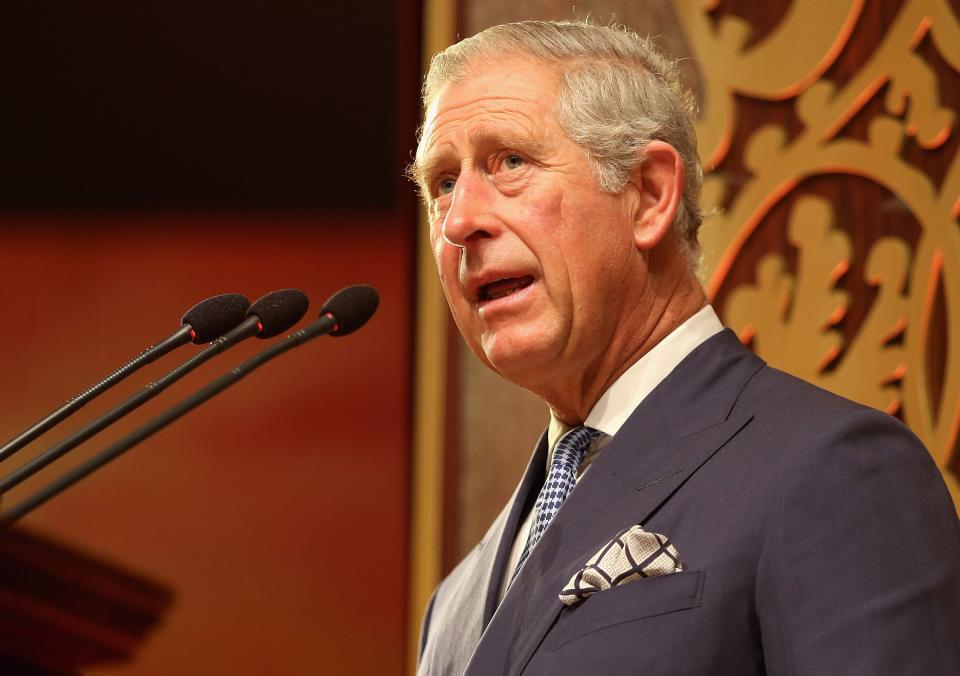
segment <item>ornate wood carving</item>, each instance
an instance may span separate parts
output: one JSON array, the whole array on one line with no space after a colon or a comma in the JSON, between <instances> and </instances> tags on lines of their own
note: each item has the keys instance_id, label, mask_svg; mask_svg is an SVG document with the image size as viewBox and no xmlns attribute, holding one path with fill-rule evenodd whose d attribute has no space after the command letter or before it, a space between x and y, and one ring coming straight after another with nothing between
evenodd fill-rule
<instances>
[{"instance_id":1,"label":"ornate wood carving","mask_svg":"<svg viewBox=\"0 0 960 676\"><path fill-rule=\"evenodd\" d=\"M705 84L703 114L698 125L701 153L709 174L704 184L704 203L714 213L702 231L707 287L725 321L768 362L839 394L901 416L929 448L959 506L960 491L954 471L960 407L960 167L955 121L960 104L960 21L946 0L886 2L794 0L771 27L759 32L750 23L747 3L677 2L678 13L697 55Z\"/></svg>"}]
</instances>

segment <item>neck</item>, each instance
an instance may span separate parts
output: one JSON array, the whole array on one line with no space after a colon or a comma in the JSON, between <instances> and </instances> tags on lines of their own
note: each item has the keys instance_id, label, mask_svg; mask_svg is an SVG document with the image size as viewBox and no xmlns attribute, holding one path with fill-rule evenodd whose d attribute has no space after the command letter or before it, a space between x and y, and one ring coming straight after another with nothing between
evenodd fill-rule
<instances>
[{"instance_id":1,"label":"neck","mask_svg":"<svg viewBox=\"0 0 960 676\"><path fill-rule=\"evenodd\" d=\"M629 317L621 325L605 351L590 364L574 364L568 376L540 387L529 388L547 403L558 418L568 425L581 425L605 391L628 369L663 339L698 311L706 304L706 298L699 282L685 265L673 275L651 276L650 282Z\"/></svg>"}]
</instances>

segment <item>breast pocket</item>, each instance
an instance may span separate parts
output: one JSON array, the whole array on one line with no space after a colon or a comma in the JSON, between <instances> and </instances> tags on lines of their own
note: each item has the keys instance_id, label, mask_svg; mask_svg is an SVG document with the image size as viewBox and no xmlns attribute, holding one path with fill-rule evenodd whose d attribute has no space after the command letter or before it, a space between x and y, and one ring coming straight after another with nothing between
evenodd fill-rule
<instances>
[{"instance_id":1,"label":"breast pocket","mask_svg":"<svg viewBox=\"0 0 960 676\"><path fill-rule=\"evenodd\" d=\"M687 571L642 579L593 594L577 605L564 609L543 644L545 649L554 650L573 640L616 625L691 609L700 606L705 576L704 571Z\"/></svg>"}]
</instances>

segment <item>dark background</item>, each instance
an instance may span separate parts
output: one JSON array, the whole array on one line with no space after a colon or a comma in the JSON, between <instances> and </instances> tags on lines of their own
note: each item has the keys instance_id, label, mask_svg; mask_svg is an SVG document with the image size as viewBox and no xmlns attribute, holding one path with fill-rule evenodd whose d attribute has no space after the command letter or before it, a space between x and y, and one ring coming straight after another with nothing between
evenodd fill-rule
<instances>
[{"instance_id":1,"label":"dark background","mask_svg":"<svg viewBox=\"0 0 960 676\"><path fill-rule=\"evenodd\" d=\"M351 4L307 1L251 2L221 0L152 2L121 0L88 1L6 0L0 6L0 149L0 209L394 209L402 199L400 173L415 123L417 68L416 8L413 2L366 2L362 14Z\"/></svg>"}]
</instances>

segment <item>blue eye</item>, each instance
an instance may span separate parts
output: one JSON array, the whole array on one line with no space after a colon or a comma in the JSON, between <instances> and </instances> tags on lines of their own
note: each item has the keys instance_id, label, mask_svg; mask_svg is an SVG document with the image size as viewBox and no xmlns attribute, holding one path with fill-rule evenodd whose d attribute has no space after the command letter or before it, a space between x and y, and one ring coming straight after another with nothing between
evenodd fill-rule
<instances>
[{"instance_id":1,"label":"blue eye","mask_svg":"<svg viewBox=\"0 0 960 676\"><path fill-rule=\"evenodd\" d=\"M509 169L516 169L522 166L525 162L523 158L516 154L512 154L507 156L504 160L504 165Z\"/></svg>"},{"instance_id":2,"label":"blue eye","mask_svg":"<svg viewBox=\"0 0 960 676\"><path fill-rule=\"evenodd\" d=\"M447 178L442 180L441 180L438 186L438 194L443 195L451 193L454 189L456 181L452 178Z\"/></svg>"}]
</instances>

